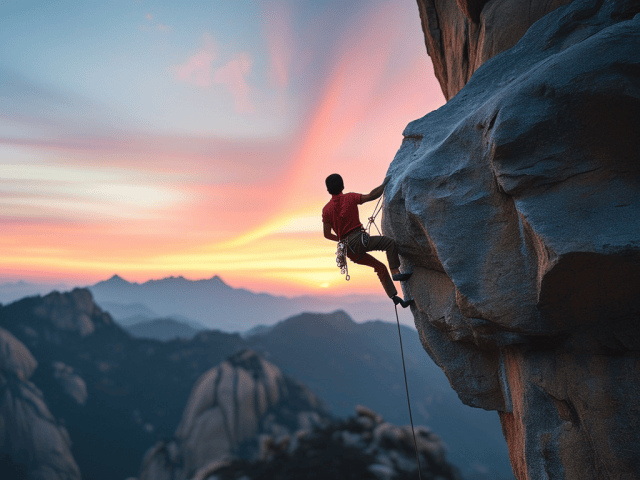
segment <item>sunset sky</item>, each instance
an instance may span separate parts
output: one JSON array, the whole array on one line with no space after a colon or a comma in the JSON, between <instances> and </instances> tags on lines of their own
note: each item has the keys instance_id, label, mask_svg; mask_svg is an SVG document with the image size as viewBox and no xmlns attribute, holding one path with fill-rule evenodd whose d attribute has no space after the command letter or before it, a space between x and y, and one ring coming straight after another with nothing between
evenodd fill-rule
<instances>
[{"instance_id":1,"label":"sunset sky","mask_svg":"<svg viewBox=\"0 0 640 480\"><path fill-rule=\"evenodd\" d=\"M0 281L62 282L81 285L105 279L116 273L133 282L179 274L194 280L219 275L230 285L274 294L329 293L384 293L371 269L350 265L352 280L347 285L335 264L335 243L323 239L320 211L328 199L323 178L334 171L343 174L347 191L367 192L380 183L401 142L405 125L445 103L427 55L415 0L392 1L258 1L220 0L204 2L116 1L20 1L0 3ZM360 208L363 222L374 206Z\"/></svg>"}]
</instances>

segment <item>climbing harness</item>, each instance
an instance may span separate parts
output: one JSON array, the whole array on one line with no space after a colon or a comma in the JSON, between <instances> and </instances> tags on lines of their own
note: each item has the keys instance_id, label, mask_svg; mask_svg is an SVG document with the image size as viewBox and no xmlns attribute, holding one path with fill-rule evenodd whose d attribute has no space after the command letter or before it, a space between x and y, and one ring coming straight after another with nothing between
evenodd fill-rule
<instances>
[{"instance_id":1,"label":"climbing harness","mask_svg":"<svg viewBox=\"0 0 640 480\"><path fill-rule=\"evenodd\" d=\"M418 474L419 480L421 480L421 468L417 445L415 434L414 424L413 423L409 395L407 378L404 357L399 320L397 308L397 305L395 305L395 310L397 322L400 344L401 353L403 368L405 384L406 393L408 405L410 420L412 431L415 451L418 467Z\"/></svg>"},{"instance_id":2,"label":"climbing harness","mask_svg":"<svg viewBox=\"0 0 640 480\"><path fill-rule=\"evenodd\" d=\"M349 281L350 277L348 271L347 254L349 249L355 253L349 244L349 236L337 242L336 263L342 275L346 275L344 280ZM366 249L369 246L371 225L374 225L379 235L382 235L376 224L375 219L382 209L381 201L383 197L382 195L378 200L373 212L372 216L368 217L368 223L366 228L359 232L361 242Z\"/></svg>"}]
</instances>

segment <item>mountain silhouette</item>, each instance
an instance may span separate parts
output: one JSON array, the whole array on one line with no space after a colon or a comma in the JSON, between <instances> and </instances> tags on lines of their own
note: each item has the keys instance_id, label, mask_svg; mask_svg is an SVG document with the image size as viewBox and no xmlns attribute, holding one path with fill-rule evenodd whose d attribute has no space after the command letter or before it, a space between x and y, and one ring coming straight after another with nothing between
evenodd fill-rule
<instances>
[{"instance_id":1,"label":"mountain silhouette","mask_svg":"<svg viewBox=\"0 0 640 480\"><path fill-rule=\"evenodd\" d=\"M392 313L390 301L384 296L349 296L341 297L303 296L291 298L263 293L255 293L245 289L231 287L218 276L200 280L190 280L180 276L147 281L143 283L129 282L116 274L108 279L87 287L92 293L98 304L115 307L113 312L114 318L122 324L128 325L153 318L182 316L208 327L230 332L242 332L260 324L269 325L288 317L308 311L328 313L340 308L359 321L378 319L381 311ZM157 314L143 318L134 312L134 304L138 311L143 307Z\"/></svg>"}]
</instances>

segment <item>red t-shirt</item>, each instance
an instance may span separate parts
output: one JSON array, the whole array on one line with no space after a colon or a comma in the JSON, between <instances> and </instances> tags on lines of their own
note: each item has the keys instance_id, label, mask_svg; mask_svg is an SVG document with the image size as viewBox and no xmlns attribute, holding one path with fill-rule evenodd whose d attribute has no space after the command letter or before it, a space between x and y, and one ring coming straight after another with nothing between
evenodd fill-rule
<instances>
[{"instance_id":1,"label":"red t-shirt","mask_svg":"<svg viewBox=\"0 0 640 480\"><path fill-rule=\"evenodd\" d=\"M361 202L361 194L357 193L348 193L344 194L332 195L331 199L325 206L322 211L322 217L323 223L328 223L341 240L345 235L355 229L363 226L359 219L359 215L358 206Z\"/></svg>"}]
</instances>

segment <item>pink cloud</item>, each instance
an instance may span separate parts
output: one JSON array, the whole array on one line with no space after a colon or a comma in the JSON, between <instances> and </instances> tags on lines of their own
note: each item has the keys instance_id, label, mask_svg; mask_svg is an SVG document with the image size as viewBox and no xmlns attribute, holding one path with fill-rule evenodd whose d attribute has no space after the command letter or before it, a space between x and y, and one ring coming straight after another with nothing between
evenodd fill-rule
<instances>
[{"instance_id":1,"label":"pink cloud","mask_svg":"<svg viewBox=\"0 0 640 480\"><path fill-rule=\"evenodd\" d=\"M176 78L180 81L193 84L202 87L207 87L212 85L212 65L217 55L216 49L212 37L208 34L203 34L203 45L199 51L188 58L185 62L174 67Z\"/></svg>"},{"instance_id":2,"label":"pink cloud","mask_svg":"<svg viewBox=\"0 0 640 480\"><path fill-rule=\"evenodd\" d=\"M217 56L217 51L214 41L208 33L202 36L203 44L199 51L192 55L183 63L176 65L173 69L177 80L204 88L210 87L215 84L223 85L229 90L233 97L236 110L240 112L253 112L254 108L250 98L250 88L245 77L250 73L253 61L250 55L242 51L226 64L218 68L214 68L214 62Z\"/></svg>"},{"instance_id":3,"label":"pink cloud","mask_svg":"<svg viewBox=\"0 0 640 480\"><path fill-rule=\"evenodd\" d=\"M241 52L237 57L216 71L213 75L213 82L225 85L230 91L234 97L236 109L240 112L253 112L253 106L249 98L249 86L246 81L245 76L250 73L252 64L252 59L247 53Z\"/></svg>"}]
</instances>

